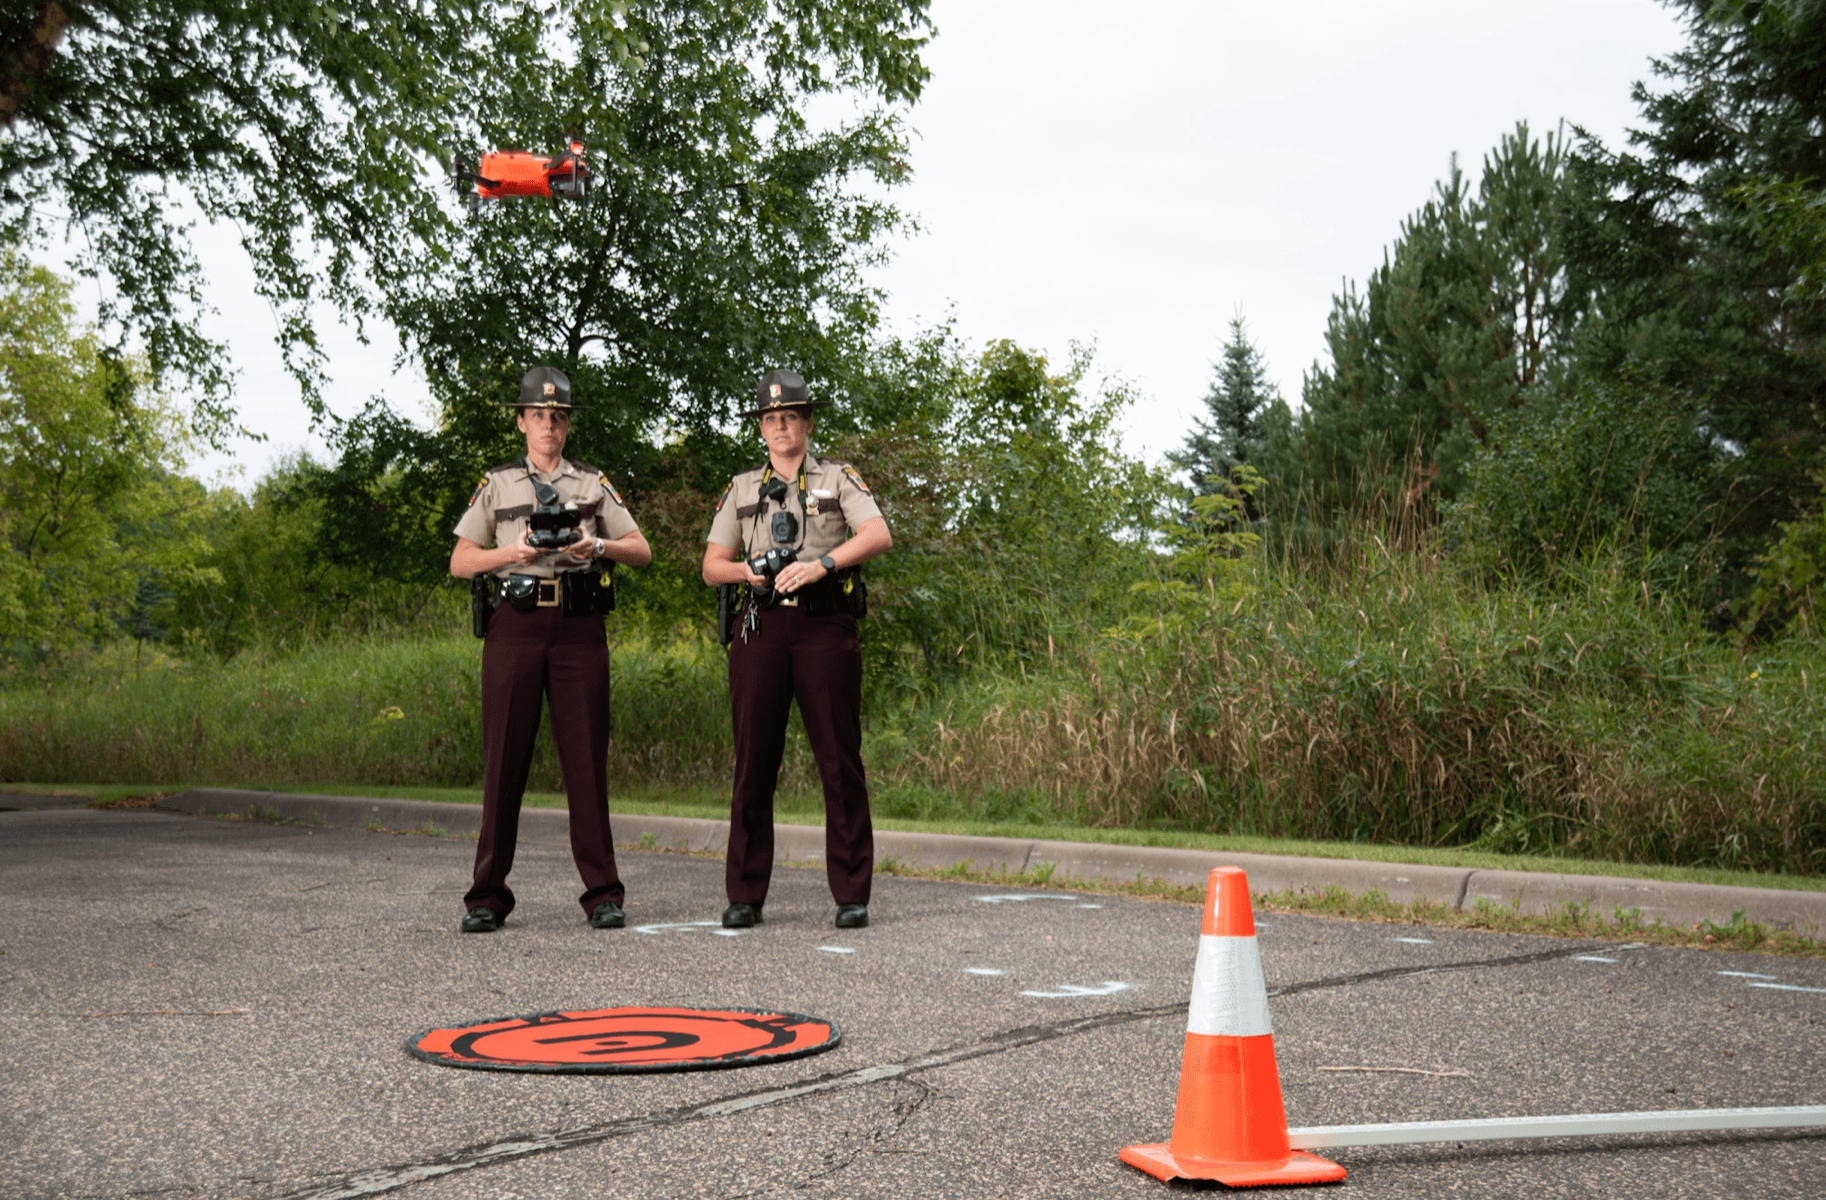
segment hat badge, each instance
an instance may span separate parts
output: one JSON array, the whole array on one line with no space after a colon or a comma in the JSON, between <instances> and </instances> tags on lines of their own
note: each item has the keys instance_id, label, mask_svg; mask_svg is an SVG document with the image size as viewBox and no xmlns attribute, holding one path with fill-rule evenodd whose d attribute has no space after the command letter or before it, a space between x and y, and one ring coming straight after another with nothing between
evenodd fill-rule
<instances>
[{"instance_id":1,"label":"hat badge","mask_svg":"<svg viewBox=\"0 0 1826 1200\"><path fill-rule=\"evenodd\" d=\"M779 383L770 385L770 398L779 398L783 389Z\"/></svg>"},{"instance_id":2,"label":"hat badge","mask_svg":"<svg viewBox=\"0 0 1826 1200\"><path fill-rule=\"evenodd\" d=\"M555 396L556 390L556 384L548 381L543 384L543 394L548 397Z\"/></svg>"}]
</instances>

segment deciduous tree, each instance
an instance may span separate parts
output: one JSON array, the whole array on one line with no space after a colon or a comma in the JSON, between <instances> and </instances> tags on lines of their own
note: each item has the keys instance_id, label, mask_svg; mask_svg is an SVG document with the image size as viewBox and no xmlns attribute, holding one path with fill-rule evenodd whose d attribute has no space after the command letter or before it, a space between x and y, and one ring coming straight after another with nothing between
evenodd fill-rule
<instances>
[{"instance_id":1,"label":"deciduous tree","mask_svg":"<svg viewBox=\"0 0 1826 1200\"><path fill-rule=\"evenodd\" d=\"M449 526L480 468L518 453L517 436L501 412L528 366L549 362L569 374L579 404L567 453L606 470L632 493L667 482L693 463L732 466L729 414L748 406L755 380L766 368L789 364L836 398L856 379L874 323L877 296L861 275L902 221L885 190L906 174L903 117L927 77L919 56L929 32L925 0L741 0L713 5L664 0L629 8L624 22L605 29L597 3L563 0L539 10L537 45L492 67L486 89L470 96L459 139L470 148L553 147L580 135L593 179L590 202L538 199L493 201L456 225L442 254L403 264L385 282L388 313L425 369L439 414L432 434L377 406L341 430L344 485L372 490L397 468L409 494ZM618 57L609 34L641 46L638 58Z\"/></svg>"},{"instance_id":2,"label":"deciduous tree","mask_svg":"<svg viewBox=\"0 0 1826 1200\"><path fill-rule=\"evenodd\" d=\"M538 8L530 4L450 0L13 0L0 17L0 115L11 119L0 145L0 227L40 249L71 238L74 270L105 284L100 316L110 353L137 344L156 375L196 392L202 428L218 439L229 430L231 365L227 350L198 331L206 288L189 238L195 214L236 231L279 322L278 339L310 402L321 405L322 360L315 320L324 306L359 324L375 311L374 277L386 278L441 246L449 223L427 189L443 168L456 115L502 84L501 65L544 52ZM627 55L631 45L612 31L620 0L601 0L592 7L604 53Z\"/></svg>"},{"instance_id":3,"label":"deciduous tree","mask_svg":"<svg viewBox=\"0 0 1826 1200\"><path fill-rule=\"evenodd\" d=\"M77 323L69 282L9 251L0 255L0 646L39 646L113 635L147 582L191 580L198 569L197 516L185 483L175 475L187 448L180 410L132 373L136 365L104 354L95 336ZM155 539L134 536L153 526L162 531Z\"/></svg>"}]
</instances>

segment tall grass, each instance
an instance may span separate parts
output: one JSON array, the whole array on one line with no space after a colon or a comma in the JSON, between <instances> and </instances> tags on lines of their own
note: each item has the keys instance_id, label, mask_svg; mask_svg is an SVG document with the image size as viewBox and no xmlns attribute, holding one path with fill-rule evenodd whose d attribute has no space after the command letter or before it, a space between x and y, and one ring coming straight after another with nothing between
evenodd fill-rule
<instances>
[{"instance_id":1,"label":"tall grass","mask_svg":"<svg viewBox=\"0 0 1826 1200\"><path fill-rule=\"evenodd\" d=\"M483 770L479 705L480 641L446 632L443 636L311 644L291 652L247 651L228 661L136 656L131 644L42 671L0 676L0 778L40 782L173 783L273 786L331 782L393 786L479 786ZM614 732L610 749L611 776L648 783L726 781L733 766L722 651L698 640L657 647L641 641L612 649ZM802 791L817 777L802 732L795 728L789 740L783 787ZM528 786L536 790L562 790L560 769L548 735L541 733Z\"/></svg>"},{"instance_id":2,"label":"tall grass","mask_svg":"<svg viewBox=\"0 0 1826 1200\"><path fill-rule=\"evenodd\" d=\"M956 795L1007 808L1009 781L1020 781L1035 812L1080 824L1152 826L1318 839L1439 845L1818 874L1826 868L1826 707L1818 693L1819 642L1799 639L1751 652L1703 636L1690 616L1651 596L1615 565L1586 565L1577 592L1485 587L1461 578L1433 556L1391 550L1377 540L1312 561L1259 558L1238 566L1248 585L1233 603L1210 592L1089 641L1047 673L981 678L923 717L925 736L903 730L899 777L923 777Z\"/></svg>"},{"instance_id":3,"label":"tall grass","mask_svg":"<svg viewBox=\"0 0 1826 1200\"><path fill-rule=\"evenodd\" d=\"M1157 828L1569 855L1592 859L1826 874L1826 702L1820 695L1818 636L1750 646L1705 635L1691 614L1646 590L1628 564L1594 555L1548 590L1463 576L1414 532L1386 525L1309 552L1235 558L1202 586L1148 589L1117 628L1085 627L1038 653L978 665L952 686L919 690L870 713L865 751L883 815ZM480 781L479 642L451 635L311 645L289 653L133 664L131 646L60 667L0 675L0 778L46 782L474 786ZM615 648L613 772L627 786L725 784L732 768L723 651L689 636L666 644L634 639ZM800 731L793 729L782 790L814 793L817 777ZM558 765L543 737L531 786L559 791Z\"/></svg>"}]
</instances>

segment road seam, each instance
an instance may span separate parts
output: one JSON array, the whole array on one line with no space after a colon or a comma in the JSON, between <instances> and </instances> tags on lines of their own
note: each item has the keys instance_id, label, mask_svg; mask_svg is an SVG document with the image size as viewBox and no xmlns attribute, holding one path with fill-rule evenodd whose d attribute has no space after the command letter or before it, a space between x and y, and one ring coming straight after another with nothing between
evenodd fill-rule
<instances>
[{"instance_id":1,"label":"road seam","mask_svg":"<svg viewBox=\"0 0 1826 1200\"><path fill-rule=\"evenodd\" d=\"M652 1129L673 1128L711 1119L727 1117L812 1096L866 1086L1017 1049L1103 1029L1186 1014L1188 1002L1128 1009L1053 1024L1016 1027L974 1042L888 1063L820 1076L806 1082L766 1088L646 1116L632 1117L568 1130L522 1135L448 1152L420 1162L359 1171L329 1182L286 1193L277 1200L358 1200L436 1178L552 1152L600 1143ZM1591 952L1595 948L1616 952L1643 947L1633 943L1613 946L1582 946L1420 968L1406 967L1313 980L1268 989L1271 998L1388 979L1398 979L1445 971L1527 965Z\"/></svg>"}]
</instances>

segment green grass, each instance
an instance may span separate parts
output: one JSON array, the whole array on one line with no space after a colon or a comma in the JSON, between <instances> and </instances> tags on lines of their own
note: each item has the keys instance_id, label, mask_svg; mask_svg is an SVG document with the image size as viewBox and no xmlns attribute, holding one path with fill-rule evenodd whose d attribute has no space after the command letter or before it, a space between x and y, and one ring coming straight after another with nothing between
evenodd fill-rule
<instances>
[{"instance_id":1,"label":"green grass","mask_svg":"<svg viewBox=\"0 0 1826 1200\"><path fill-rule=\"evenodd\" d=\"M1046 648L1004 647L950 677L922 679L871 700L863 742L877 821L883 828L1808 888L1826 887L1826 702L1818 676L1826 647L1816 635L1750 645L1719 638L1619 570L1597 563L1553 591L1465 580L1434 552L1394 551L1369 538L1318 563L1217 558L1202 585L1168 579L1135 596L1115 627L1053 625ZM0 779L145 789L147 781L475 801L481 778L478 642L458 635L375 638L240 655L229 661L135 658L118 646L30 670L0 664ZM696 637L613 645L615 729L608 766L618 809L722 818L732 765L722 650ZM793 724L780 783L782 820L818 822L817 775L802 730ZM531 803L559 805L560 772L548 738L541 737L530 777Z\"/></svg>"},{"instance_id":2,"label":"green grass","mask_svg":"<svg viewBox=\"0 0 1826 1200\"><path fill-rule=\"evenodd\" d=\"M1657 945L1811 958L1826 957L1826 944L1744 919L1742 910L1722 925L1707 921L1690 928L1649 923L1631 909L1602 914L1587 905L1570 904L1531 914L1483 900L1463 911L1426 898L1403 905L1375 888L1358 894L1333 886L1315 893L1290 891L1256 896L1256 910L1522 935L1634 941ZM1348 859L1470 868L1595 874L1702 884L1826 891L1826 879L1691 868L1648 867L1536 856L1128 830L1058 829L969 821L914 821L876 820L878 828L915 832L1030 839L1041 837L1082 842ZM888 855L876 864L880 874L1027 889L1055 887L1050 866L1010 873L1005 867L980 868L970 861L945 868L922 868ZM612 798L611 809L624 814L636 812L719 819L727 814L719 792L709 788L650 790L644 801L626 795ZM1201 906L1204 889L1139 877L1131 880L1071 881L1069 890ZM148 798L182 788L136 788L126 785L82 786L0 783L0 792L86 796L96 805L137 807ZM471 789L313 786L285 790L479 804L480 795ZM782 797L777 813L782 822L815 822L821 817L811 797ZM562 808L563 796L542 792L525 797L530 805ZM255 807L226 819L281 820L276 812ZM401 832L429 836L449 836L429 821L425 827ZM673 853L645 841L623 847L628 850Z\"/></svg>"},{"instance_id":3,"label":"green grass","mask_svg":"<svg viewBox=\"0 0 1826 1200\"><path fill-rule=\"evenodd\" d=\"M1826 876L1826 701L1818 676L1826 645L1810 635L1750 646L1708 635L1694 618L1609 567L1595 566L1558 592L1466 581L1431 556L1390 553L1378 543L1320 569L1236 558L1202 588L1169 580L1113 630L1079 637L1053 657L973 673L879 732L871 762L889 815L944 816L899 802L893 784L949 798L939 809L1078 826L1184 830L1360 844L1448 847L1598 861Z\"/></svg>"},{"instance_id":4,"label":"green grass","mask_svg":"<svg viewBox=\"0 0 1826 1200\"><path fill-rule=\"evenodd\" d=\"M961 819L915 820L875 816L875 828L902 832L1053 841L1378 862L1469 869L1594 875L1681 883L1826 892L1826 878L1649 864L1623 864L1566 857L1510 855L1486 851L1179 832L1018 824ZM716 787L625 788L610 795L612 813L726 820L729 814L727 793ZM244 790L431 801L477 805L483 800L478 788L366 787L352 784L298 784ZM87 785L3 783L0 793L57 794L86 797L104 804L142 796L175 794L186 786ZM824 821L821 798L809 794L781 795L776 802L776 819L782 823L817 825ZM567 805L562 793L528 791L527 806L562 809Z\"/></svg>"},{"instance_id":5,"label":"green grass","mask_svg":"<svg viewBox=\"0 0 1826 1200\"><path fill-rule=\"evenodd\" d=\"M480 642L455 635L439 638L361 640L339 645L311 644L286 653L247 652L227 662L159 659L153 667L136 667L130 653L116 647L59 664L56 673L0 672L0 778L99 783L178 779L218 786L276 786L303 780L358 779L363 787L476 787L482 766L479 708ZM610 771L647 784L698 783L730 774L728 719L720 651L688 640L677 645L616 647L614 658L616 737L612 745ZM562 776L548 737L540 738L528 781L533 791L557 792ZM802 733L794 730L783 771L788 788L816 777Z\"/></svg>"}]
</instances>

